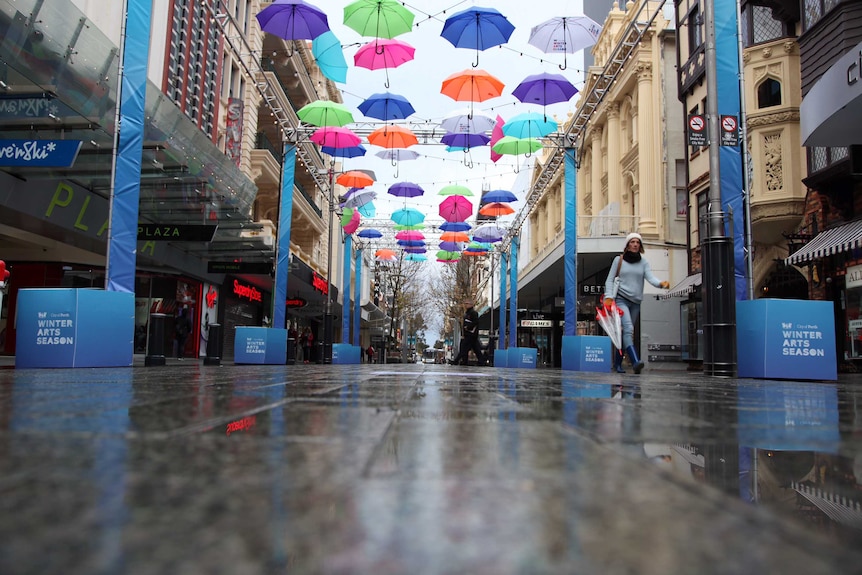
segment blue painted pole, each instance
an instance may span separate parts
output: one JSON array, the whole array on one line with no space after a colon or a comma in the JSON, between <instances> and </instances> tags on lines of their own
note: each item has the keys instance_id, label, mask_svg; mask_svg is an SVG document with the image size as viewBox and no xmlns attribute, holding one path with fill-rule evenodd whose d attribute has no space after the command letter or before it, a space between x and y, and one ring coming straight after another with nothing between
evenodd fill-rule
<instances>
[{"instance_id":1,"label":"blue painted pole","mask_svg":"<svg viewBox=\"0 0 862 575\"><path fill-rule=\"evenodd\" d=\"M565 211L564 284L565 307L564 314L564 336L576 336L577 288L577 221L576 198L576 148L565 148Z\"/></svg>"},{"instance_id":2,"label":"blue painted pole","mask_svg":"<svg viewBox=\"0 0 862 575\"><path fill-rule=\"evenodd\" d=\"M354 307L353 334L353 339L352 343L355 347L360 345L361 306L360 305L361 299L362 277L362 249L360 246L355 253L355 264Z\"/></svg>"},{"instance_id":3,"label":"blue painted pole","mask_svg":"<svg viewBox=\"0 0 862 575\"><path fill-rule=\"evenodd\" d=\"M290 249L290 242L295 172L296 146L292 144L285 144L283 161L278 232L278 238L276 248L276 264L273 294L273 328L284 329L286 326L286 304L288 289L288 280Z\"/></svg>"},{"instance_id":4,"label":"blue painted pole","mask_svg":"<svg viewBox=\"0 0 862 575\"><path fill-rule=\"evenodd\" d=\"M510 300L509 323L509 347L518 347L517 336L517 307L518 303L517 288L518 251L520 240L518 235L512 236L510 254L511 259L510 274Z\"/></svg>"},{"instance_id":5,"label":"blue painted pole","mask_svg":"<svg viewBox=\"0 0 862 575\"><path fill-rule=\"evenodd\" d=\"M504 336L506 328L506 322L507 314L506 310L507 286L507 276L508 254L502 251L501 256L500 281L500 300L499 323L499 340L498 345L499 349L507 349L508 345Z\"/></svg>"}]
</instances>

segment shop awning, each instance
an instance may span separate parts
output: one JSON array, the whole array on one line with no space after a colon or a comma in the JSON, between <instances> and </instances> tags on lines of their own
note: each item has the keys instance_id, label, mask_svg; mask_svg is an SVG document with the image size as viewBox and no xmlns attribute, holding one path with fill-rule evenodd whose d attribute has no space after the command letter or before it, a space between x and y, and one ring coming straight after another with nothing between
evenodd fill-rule
<instances>
[{"instance_id":1,"label":"shop awning","mask_svg":"<svg viewBox=\"0 0 862 575\"><path fill-rule=\"evenodd\" d=\"M803 247L784 260L787 265L796 265L853 249L862 247L862 220L857 220L821 232Z\"/></svg>"},{"instance_id":2,"label":"shop awning","mask_svg":"<svg viewBox=\"0 0 862 575\"><path fill-rule=\"evenodd\" d=\"M687 295L694 291L696 287L700 286L702 283L702 273L696 273L687 277L667 292L659 295L658 298L663 300L672 298L673 297L682 297Z\"/></svg>"}]
</instances>

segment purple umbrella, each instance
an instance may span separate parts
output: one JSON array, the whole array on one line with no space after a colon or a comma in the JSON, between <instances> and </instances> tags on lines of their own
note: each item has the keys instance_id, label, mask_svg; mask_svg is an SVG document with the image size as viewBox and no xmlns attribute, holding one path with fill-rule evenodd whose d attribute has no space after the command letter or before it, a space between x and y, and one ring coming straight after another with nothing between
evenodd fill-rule
<instances>
[{"instance_id":1,"label":"purple umbrella","mask_svg":"<svg viewBox=\"0 0 862 575\"><path fill-rule=\"evenodd\" d=\"M490 138L484 134L458 133L447 133L441 138L441 142L448 146L456 148L466 149L479 146L485 146L490 142Z\"/></svg>"},{"instance_id":2,"label":"purple umbrella","mask_svg":"<svg viewBox=\"0 0 862 575\"><path fill-rule=\"evenodd\" d=\"M413 254L423 254L427 252L427 248L425 247L408 247L404 249L405 252Z\"/></svg>"},{"instance_id":3,"label":"purple umbrella","mask_svg":"<svg viewBox=\"0 0 862 575\"><path fill-rule=\"evenodd\" d=\"M276 0L256 15L262 30L286 40L313 39L330 30L326 14L318 8L302 0Z\"/></svg>"},{"instance_id":4,"label":"purple umbrella","mask_svg":"<svg viewBox=\"0 0 862 575\"><path fill-rule=\"evenodd\" d=\"M461 251L462 247L462 244L455 242L444 241L439 243L439 248L443 250L450 251Z\"/></svg>"},{"instance_id":5,"label":"purple umbrella","mask_svg":"<svg viewBox=\"0 0 862 575\"><path fill-rule=\"evenodd\" d=\"M410 182L397 182L388 188L388 193L397 197L416 197L424 194L424 189L417 184Z\"/></svg>"},{"instance_id":6,"label":"purple umbrella","mask_svg":"<svg viewBox=\"0 0 862 575\"><path fill-rule=\"evenodd\" d=\"M565 77L559 74L541 73L526 77L513 91L512 95L522 102L545 106L551 104L569 101L578 91Z\"/></svg>"}]
</instances>

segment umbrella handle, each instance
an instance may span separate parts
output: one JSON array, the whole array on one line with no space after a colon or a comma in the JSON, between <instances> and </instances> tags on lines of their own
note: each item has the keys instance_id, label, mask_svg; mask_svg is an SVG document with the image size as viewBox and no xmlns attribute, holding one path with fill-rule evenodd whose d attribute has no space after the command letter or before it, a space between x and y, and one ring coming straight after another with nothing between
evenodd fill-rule
<instances>
[{"instance_id":1,"label":"umbrella handle","mask_svg":"<svg viewBox=\"0 0 862 575\"><path fill-rule=\"evenodd\" d=\"M472 65L473 68L478 68L479 64L479 51L477 47L476 54L476 60Z\"/></svg>"}]
</instances>

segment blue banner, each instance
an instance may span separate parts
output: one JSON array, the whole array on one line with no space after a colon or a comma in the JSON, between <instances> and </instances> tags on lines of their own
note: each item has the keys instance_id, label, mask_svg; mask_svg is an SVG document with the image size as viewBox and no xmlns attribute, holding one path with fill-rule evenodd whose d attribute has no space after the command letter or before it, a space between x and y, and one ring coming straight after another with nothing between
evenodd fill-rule
<instances>
[{"instance_id":1,"label":"blue banner","mask_svg":"<svg viewBox=\"0 0 862 575\"><path fill-rule=\"evenodd\" d=\"M507 293L507 272L508 256L504 251L501 255L500 278L500 295L499 318L499 335L498 348L503 349L507 349L507 344L505 335L507 319L506 303Z\"/></svg>"},{"instance_id":2,"label":"blue banner","mask_svg":"<svg viewBox=\"0 0 862 575\"><path fill-rule=\"evenodd\" d=\"M508 348L518 347L517 334L517 276L518 260L519 236L515 235L511 239L510 248L511 267L510 270L510 284L509 335Z\"/></svg>"},{"instance_id":3,"label":"blue banner","mask_svg":"<svg viewBox=\"0 0 862 575\"><path fill-rule=\"evenodd\" d=\"M564 335L572 336L576 334L577 288L577 221L576 198L576 148L565 148L565 212L564 281L565 308L564 313Z\"/></svg>"},{"instance_id":4,"label":"blue banner","mask_svg":"<svg viewBox=\"0 0 862 575\"><path fill-rule=\"evenodd\" d=\"M350 344L350 276L352 249L352 236L347 234L344 242L343 265L343 276L342 283L343 289L340 290L342 295L342 343L346 344Z\"/></svg>"},{"instance_id":5,"label":"blue banner","mask_svg":"<svg viewBox=\"0 0 862 575\"><path fill-rule=\"evenodd\" d=\"M359 347L360 343L361 303L362 271L362 249L358 248L355 254L355 273L353 323L353 331L352 344Z\"/></svg>"},{"instance_id":6,"label":"blue banner","mask_svg":"<svg viewBox=\"0 0 862 575\"><path fill-rule=\"evenodd\" d=\"M135 293L138 213L145 114L146 91L152 0L128 0L126 20L126 38L123 46L120 113L118 142L115 163L114 186L111 202L106 280L106 289L110 291Z\"/></svg>"},{"instance_id":7,"label":"blue banner","mask_svg":"<svg viewBox=\"0 0 862 575\"><path fill-rule=\"evenodd\" d=\"M740 77L737 18L737 0L714 0L716 57L717 93L718 113L722 116L734 116L739 126L741 111L739 83ZM742 163L741 145L727 146L722 145L719 149L720 179L722 209L727 212L732 212L732 223L727 221L725 231L728 236L732 235L734 250L734 270L737 300L744 300L748 298L745 257ZM711 140L717 143L721 140L716 134Z\"/></svg>"},{"instance_id":8,"label":"blue banner","mask_svg":"<svg viewBox=\"0 0 862 575\"><path fill-rule=\"evenodd\" d=\"M281 202L279 214L278 235L276 250L276 266L273 290L273 327L280 329L285 328L286 316L286 304L288 289L288 278L290 251L290 242L295 168L296 146L291 144L286 146L283 158L281 192Z\"/></svg>"},{"instance_id":9,"label":"blue banner","mask_svg":"<svg viewBox=\"0 0 862 575\"><path fill-rule=\"evenodd\" d=\"M31 167L71 167L74 163L82 144L81 140L52 140L30 139L11 139L7 140L0 140L0 166Z\"/></svg>"}]
</instances>

